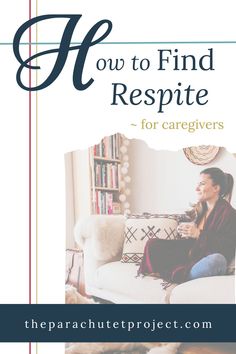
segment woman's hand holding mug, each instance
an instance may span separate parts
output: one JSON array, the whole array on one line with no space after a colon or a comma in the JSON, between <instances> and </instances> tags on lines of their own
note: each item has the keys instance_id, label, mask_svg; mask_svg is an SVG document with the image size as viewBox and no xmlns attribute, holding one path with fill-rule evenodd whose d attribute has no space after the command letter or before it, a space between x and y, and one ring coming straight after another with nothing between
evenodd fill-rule
<instances>
[{"instance_id":1,"label":"woman's hand holding mug","mask_svg":"<svg viewBox=\"0 0 236 354\"><path fill-rule=\"evenodd\" d=\"M183 237L194 238L198 238L200 234L200 230L197 227L195 223L191 222L185 222L180 224L179 224L177 228L178 233L180 233Z\"/></svg>"}]
</instances>

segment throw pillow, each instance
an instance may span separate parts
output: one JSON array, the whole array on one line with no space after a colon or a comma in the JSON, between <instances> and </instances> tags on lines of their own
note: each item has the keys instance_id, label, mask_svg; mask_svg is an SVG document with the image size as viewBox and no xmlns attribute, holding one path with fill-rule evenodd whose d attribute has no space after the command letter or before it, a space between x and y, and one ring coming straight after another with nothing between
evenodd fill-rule
<instances>
[{"instance_id":1,"label":"throw pillow","mask_svg":"<svg viewBox=\"0 0 236 354\"><path fill-rule=\"evenodd\" d=\"M174 239L181 238L177 232L178 220L178 215L160 214L149 214L145 213L141 215L130 215L126 217L124 241L123 252L121 261L124 263L140 263L142 259L146 242L150 239L156 238L161 239Z\"/></svg>"}]
</instances>

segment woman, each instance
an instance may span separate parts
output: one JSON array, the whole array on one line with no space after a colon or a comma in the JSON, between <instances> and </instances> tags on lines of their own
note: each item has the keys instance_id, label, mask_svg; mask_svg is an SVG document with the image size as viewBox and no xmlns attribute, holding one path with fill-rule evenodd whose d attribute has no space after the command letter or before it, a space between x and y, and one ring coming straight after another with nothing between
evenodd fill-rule
<instances>
[{"instance_id":1,"label":"woman","mask_svg":"<svg viewBox=\"0 0 236 354\"><path fill-rule=\"evenodd\" d=\"M171 282L180 283L190 280L202 277L221 275L226 274L227 266L235 255L236 239L236 210L230 205L230 201L234 182L233 177L229 174L225 174L220 168L209 168L202 171L200 175L200 180L196 190L198 198L198 202L195 209L195 216L192 222L183 223L179 225L178 231L182 236L181 240L165 240L153 239L148 241L145 247L144 254L138 273L143 275L154 273L166 280Z\"/></svg>"}]
</instances>

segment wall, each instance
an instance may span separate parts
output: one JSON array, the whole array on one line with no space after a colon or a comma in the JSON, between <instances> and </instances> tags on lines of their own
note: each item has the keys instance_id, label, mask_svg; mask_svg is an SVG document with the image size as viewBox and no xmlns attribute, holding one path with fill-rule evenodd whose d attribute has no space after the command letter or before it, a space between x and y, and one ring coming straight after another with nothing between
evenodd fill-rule
<instances>
[{"instance_id":1,"label":"wall","mask_svg":"<svg viewBox=\"0 0 236 354\"><path fill-rule=\"evenodd\" d=\"M90 183L89 160L89 153L88 149L77 151L65 154L65 162L66 184L66 248L72 248L76 247L74 239L74 227L77 220L81 217L90 215L91 211L91 190Z\"/></svg>"},{"instance_id":2,"label":"wall","mask_svg":"<svg viewBox=\"0 0 236 354\"><path fill-rule=\"evenodd\" d=\"M65 166L66 196L66 248L72 248L76 245L75 244L73 236L73 230L75 221L74 200L74 191L73 170L73 166L72 153L67 153L65 156Z\"/></svg>"},{"instance_id":3,"label":"wall","mask_svg":"<svg viewBox=\"0 0 236 354\"><path fill-rule=\"evenodd\" d=\"M216 158L213 162L204 166L198 166L191 163L185 156L182 150L177 152L163 151L156 151L148 148L147 144L139 140L131 140L129 150L130 162L129 175L132 177L130 202L131 206L131 213L153 212L182 212L188 208L190 203L196 200L195 190L197 183L199 174L204 168L216 166L233 175L236 183L236 157L235 157L222 148ZM235 185L232 201L232 205L236 208L236 187Z\"/></svg>"}]
</instances>

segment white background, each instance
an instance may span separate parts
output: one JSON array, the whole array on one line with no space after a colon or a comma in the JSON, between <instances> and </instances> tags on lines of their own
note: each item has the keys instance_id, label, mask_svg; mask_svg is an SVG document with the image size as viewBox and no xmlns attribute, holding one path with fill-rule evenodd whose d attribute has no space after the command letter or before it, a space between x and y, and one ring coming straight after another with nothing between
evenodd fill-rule
<instances>
[{"instance_id":1,"label":"white background","mask_svg":"<svg viewBox=\"0 0 236 354\"><path fill-rule=\"evenodd\" d=\"M85 92L77 92L72 85L72 73L75 54L70 53L67 65L58 80L47 89L38 93L39 103L39 118L38 135L39 139L38 190L38 241L39 270L38 287L38 303L64 303L65 203L64 152L87 147L99 141L103 136L119 131L127 136L143 139L151 146L157 149L179 149L184 146L204 144L225 146L231 152L236 151L234 89L236 44L208 45L178 45L177 48L185 54L194 53L204 53L209 46L214 48L215 72L179 73L168 72L164 75L154 71L143 73L135 73L126 69L120 73L98 72L93 68L97 58L104 57L123 57L129 60L134 54L155 59L155 52L158 45L104 45L96 46L89 55L85 70L85 79L94 76L95 83ZM15 80L15 75L18 65L13 55L11 46L0 45L1 55L0 75L2 84L1 95L1 201L1 250L0 265L2 283L0 301L4 303L28 303L28 94L18 87ZM83 16L73 41L80 41L92 25L99 20L107 18L113 22L113 29L107 41L224 41L236 40L234 13L234 1L214 2L199 1L195 3L187 1L168 1L128 2L123 0L116 3L109 1L61 1L39 0L39 14L60 13L81 13ZM165 115L165 120L225 120L225 131L188 134L186 132L178 133L161 134L155 131L145 131L130 126L130 122L137 123L144 117L151 120L159 119L154 107L139 106L135 107L127 106L113 107L109 105L111 92L110 84L113 80L123 82L135 88L158 88L175 86L178 81L209 90L210 101L207 106L190 108L170 106ZM13 1L5 2L0 15L0 43L12 42L13 35L19 26L28 19L28 1ZM35 202L35 114L34 112L32 131L32 177L33 205L32 209L33 275L33 302L36 302L35 291ZM39 26L39 41L45 42L58 41L61 35L62 24L56 26ZM56 344L45 345L39 344L38 353L64 353L64 346ZM5 353L28 353L28 344L0 346ZM43 69L39 76L39 80L43 78L44 69L50 71L54 58L44 58L41 62ZM27 47L22 53L27 56ZM33 100L35 109L35 94Z\"/></svg>"}]
</instances>

